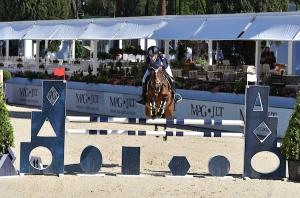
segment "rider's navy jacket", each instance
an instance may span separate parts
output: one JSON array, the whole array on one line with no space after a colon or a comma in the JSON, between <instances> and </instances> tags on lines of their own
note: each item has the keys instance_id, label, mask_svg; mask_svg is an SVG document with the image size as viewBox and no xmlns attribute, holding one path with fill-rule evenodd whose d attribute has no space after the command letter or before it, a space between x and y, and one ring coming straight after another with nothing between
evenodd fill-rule
<instances>
[{"instance_id":1,"label":"rider's navy jacket","mask_svg":"<svg viewBox=\"0 0 300 198\"><path fill-rule=\"evenodd\" d=\"M163 71L164 70L168 68L168 64L167 59L164 58L160 56L159 55L155 62L152 62L150 57L148 56L146 59L146 63L150 65L150 66L156 70L161 66L163 67Z\"/></svg>"}]
</instances>

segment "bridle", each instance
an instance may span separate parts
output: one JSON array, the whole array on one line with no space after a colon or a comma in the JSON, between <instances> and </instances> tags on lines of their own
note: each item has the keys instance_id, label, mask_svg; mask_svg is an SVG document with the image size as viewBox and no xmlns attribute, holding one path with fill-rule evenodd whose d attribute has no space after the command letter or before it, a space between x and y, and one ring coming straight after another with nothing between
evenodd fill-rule
<instances>
[{"instance_id":1,"label":"bridle","mask_svg":"<svg viewBox=\"0 0 300 198\"><path fill-rule=\"evenodd\" d=\"M166 78L164 74L162 73L162 79L161 79L157 82L156 78L157 80L158 76L157 78L158 71L159 72L163 72L161 68L157 71L156 71L152 68L151 67L150 75L150 79L148 83L148 86L154 90L155 95L158 95L160 92L161 94L162 88L166 80ZM154 79L153 76L153 75L155 75Z\"/></svg>"}]
</instances>

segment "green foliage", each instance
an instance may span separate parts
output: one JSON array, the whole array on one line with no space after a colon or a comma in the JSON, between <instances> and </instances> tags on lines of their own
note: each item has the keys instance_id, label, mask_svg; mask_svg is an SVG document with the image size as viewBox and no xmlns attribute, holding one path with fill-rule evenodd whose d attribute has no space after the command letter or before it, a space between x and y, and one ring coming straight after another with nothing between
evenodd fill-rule
<instances>
[{"instance_id":1,"label":"green foliage","mask_svg":"<svg viewBox=\"0 0 300 198\"><path fill-rule=\"evenodd\" d=\"M234 0L210 0L208 5L207 3L206 8L207 13L211 14L218 13L233 13L254 12L278 12L287 11L288 7L288 0L276 0L278 1L270 0L242 0L238 1Z\"/></svg>"},{"instance_id":2,"label":"green foliage","mask_svg":"<svg viewBox=\"0 0 300 198\"><path fill-rule=\"evenodd\" d=\"M5 101L3 96L2 87L0 87L0 154L8 153L7 152L8 148L12 146L14 141L13 128L10 121L9 113L6 107Z\"/></svg>"},{"instance_id":3,"label":"green foliage","mask_svg":"<svg viewBox=\"0 0 300 198\"><path fill-rule=\"evenodd\" d=\"M289 160L300 160L300 93L298 93L296 103L294 109L294 111L289 121L288 127L285 134L281 148L281 151L285 158Z\"/></svg>"},{"instance_id":4,"label":"green foliage","mask_svg":"<svg viewBox=\"0 0 300 198\"><path fill-rule=\"evenodd\" d=\"M75 57L78 58L83 58L84 56L84 48L82 44L78 41L76 39L75 44Z\"/></svg>"},{"instance_id":5,"label":"green foliage","mask_svg":"<svg viewBox=\"0 0 300 198\"><path fill-rule=\"evenodd\" d=\"M0 0L0 20L3 21L29 20L35 20L58 19L66 19L69 15L69 11L70 7L69 5L70 1L68 0Z\"/></svg>"},{"instance_id":6,"label":"green foliage","mask_svg":"<svg viewBox=\"0 0 300 198\"><path fill-rule=\"evenodd\" d=\"M199 59L196 59L195 63L198 64L203 65L207 65L208 61L207 63L207 60L201 58L197 58Z\"/></svg>"},{"instance_id":7,"label":"green foliage","mask_svg":"<svg viewBox=\"0 0 300 198\"><path fill-rule=\"evenodd\" d=\"M177 53L177 60L180 61L185 61L186 57L186 50L185 46L181 43L178 44Z\"/></svg>"},{"instance_id":8,"label":"green foliage","mask_svg":"<svg viewBox=\"0 0 300 198\"><path fill-rule=\"evenodd\" d=\"M53 40L49 42L48 47L48 51L53 52L57 52L58 51L61 44L61 41L59 40Z\"/></svg>"},{"instance_id":9,"label":"green foliage","mask_svg":"<svg viewBox=\"0 0 300 198\"><path fill-rule=\"evenodd\" d=\"M4 82L12 78L12 76L10 71L3 71L3 80Z\"/></svg>"}]
</instances>

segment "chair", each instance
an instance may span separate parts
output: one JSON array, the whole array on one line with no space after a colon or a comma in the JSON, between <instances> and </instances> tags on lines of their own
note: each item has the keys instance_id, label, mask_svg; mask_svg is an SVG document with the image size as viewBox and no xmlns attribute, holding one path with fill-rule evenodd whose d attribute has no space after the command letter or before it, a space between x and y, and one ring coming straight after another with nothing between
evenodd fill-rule
<instances>
[{"instance_id":1,"label":"chair","mask_svg":"<svg viewBox=\"0 0 300 198\"><path fill-rule=\"evenodd\" d=\"M180 77L181 79L182 75L182 70L180 69L172 69L173 76L176 77Z\"/></svg>"},{"instance_id":2,"label":"chair","mask_svg":"<svg viewBox=\"0 0 300 198\"><path fill-rule=\"evenodd\" d=\"M197 70L196 70L189 71L189 75L188 73L189 77L190 78L196 79L197 77Z\"/></svg>"}]
</instances>

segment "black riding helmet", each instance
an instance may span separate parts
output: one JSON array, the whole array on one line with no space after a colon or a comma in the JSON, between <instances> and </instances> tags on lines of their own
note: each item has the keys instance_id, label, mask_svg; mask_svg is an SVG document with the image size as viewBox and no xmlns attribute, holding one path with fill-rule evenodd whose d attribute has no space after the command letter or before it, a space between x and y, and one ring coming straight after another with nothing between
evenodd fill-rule
<instances>
[{"instance_id":1,"label":"black riding helmet","mask_svg":"<svg viewBox=\"0 0 300 198\"><path fill-rule=\"evenodd\" d=\"M159 48L155 46L152 46L147 49L148 55L152 56L156 54L158 55L160 50Z\"/></svg>"}]
</instances>

